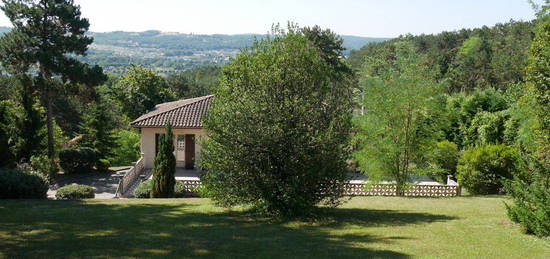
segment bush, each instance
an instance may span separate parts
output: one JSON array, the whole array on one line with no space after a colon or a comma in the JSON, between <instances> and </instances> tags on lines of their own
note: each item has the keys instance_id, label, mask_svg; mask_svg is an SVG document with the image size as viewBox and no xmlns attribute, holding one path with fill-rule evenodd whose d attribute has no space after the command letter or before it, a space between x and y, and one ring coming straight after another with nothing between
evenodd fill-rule
<instances>
[{"instance_id":1,"label":"bush","mask_svg":"<svg viewBox=\"0 0 550 259\"><path fill-rule=\"evenodd\" d=\"M58 189L56 195L55 194L56 199L61 200L72 200L87 199L91 199L95 197L94 189L92 186L72 184L73 185L67 185L62 187Z\"/></svg>"},{"instance_id":2,"label":"bush","mask_svg":"<svg viewBox=\"0 0 550 259\"><path fill-rule=\"evenodd\" d=\"M66 149L61 151L59 155L60 165L67 174L81 173L85 173L93 171L93 168L97 161L96 154L92 149L88 148L79 148L75 149Z\"/></svg>"},{"instance_id":3,"label":"bush","mask_svg":"<svg viewBox=\"0 0 550 259\"><path fill-rule=\"evenodd\" d=\"M433 150L432 154L430 154L429 159L435 168L435 172L430 175L437 181L445 183L449 174L455 176L457 167L458 161L460 154L458 147L455 143L446 140L437 143L435 148Z\"/></svg>"},{"instance_id":4,"label":"bush","mask_svg":"<svg viewBox=\"0 0 550 259\"><path fill-rule=\"evenodd\" d=\"M542 237L546 237L550 236L550 179L548 176L548 169L546 169L546 177L541 173L535 174L534 181L529 182L516 178L514 180L506 182L506 190L512 198L513 204L506 204L508 214L511 220L523 226L525 232Z\"/></svg>"},{"instance_id":5,"label":"bush","mask_svg":"<svg viewBox=\"0 0 550 259\"><path fill-rule=\"evenodd\" d=\"M137 198L151 198L151 193L153 186L153 181L151 180L146 180L139 184L135 190L134 191L134 197Z\"/></svg>"},{"instance_id":6,"label":"bush","mask_svg":"<svg viewBox=\"0 0 550 259\"><path fill-rule=\"evenodd\" d=\"M176 181L174 188L174 197L177 198L183 198L187 196L188 194L186 190L185 189L185 185L180 181Z\"/></svg>"},{"instance_id":7,"label":"bush","mask_svg":"<svg viewBox=\"0 0 550 259\"><path fill-rule=\"evenodd\" d=\"M57 166L54 161L48 158L48 156L44 155L41 155L37 156L32 156L30 160L30 164L33 170L43 176L49 181L53 180L53 179L57 173L58 169Z\"/></svg>"},{"instance_id":8,"label":"bush","mask_svg":"<svg viewBox=\"0 0 550 259\"><path fill-rule=\"evenodd\" d=\"M138 186L134 191L134 197L137 198L151 198L151 193L153 186L153 181L151 180L147 180L138 185ZM174 197L177 198L183 198L187 196L188 194L182 181L176 181L174 188Z\"/></svg>"},{"instance_id":9,"label":"bush","mask_svg":"<svg viewBox=\"0 0 550 259\"><path fill-rule=\"evenodd\" d=\"M46 179L40 175L28 170L20 169L0 169L0 199L43 199L47 198L48 185Z\"/></svg>"},{"instance_id":10,"label":"bush","mask_svg":"<svg viewBox=\"0 0 550 259\"><path fill-rule=\"evenodd\" d=\"M459 183L465 187L471 194L497 194L503 189L503 179L511 179L516 173L520 159L518 149L504 145L486 145L471 148L464 151L459 161L457 169Z\"/></svg>"},{"instance_id":11,"label":"bush","mask_svg":"<svg viewBox=\"0 0 550 259\"><path fill-rule=\"evenodd\" d=\"M105 159L99 159L96 165L96 169L99 171L103 172L108 171L111 164L110 164L109 160Z\"/></svg>"}]
</instances>

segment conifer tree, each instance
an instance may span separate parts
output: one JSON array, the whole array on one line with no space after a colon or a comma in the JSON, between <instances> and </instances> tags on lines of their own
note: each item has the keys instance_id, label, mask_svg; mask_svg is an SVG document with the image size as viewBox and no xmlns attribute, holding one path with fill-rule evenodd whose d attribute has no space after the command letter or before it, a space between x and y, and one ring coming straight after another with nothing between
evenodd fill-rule
<instances>
[{"instance_id":1,"label":"conifer tree","mask_svg":"<svg viewBox=\"0 0 550 259\"><path fill-rule=\"evenodd\" d=\"M175 179L175 172L176 162L174 154L174 148L172 127L170 122L168 122L165 127L166 133L160 136L158 151L155 157L155 162L153 170L153 188L151 194L152 198L168 198L173 197L174 193Z\"/></svg>"},{"instance_id":2,"label":"conifer tree","mask_svg":"<svg viewBox=\"0 0 550 259\"><path fill-rule=\"evenodd\" d=\"M17 160L17 162L30 162L31 156L42 155L46 155L43 152L47 143L45 126L46 124L46 119L44 115L44 110L39 101L33 89L33 83L30 78L24 75L19 76L20 88L20 92L21 112L17 119L17 126L18 130L17 135L17 139L15 145Z\"/></svg>"},{"instance_id":3,"label":"conifer tree","mask_svg":"<svg viewBox=\"0 0 550 259\"><path fill-rule=\"evenodd\" d=\"M14 28L0 39L0 59L5 70L13 74L25 74L32 77L37 90L40 94L46 110L48 143L48 154L51 159L55 156L54 143L54 133L53 100L58 91L55 79L57 78L64 82L60 87L66 87L77 84L83 84L89 87L93 87L105 81L106 77L99 66L91 67L77 60L75 56L86 55L87 48L94 40L85 34L89 27L89 21L81 16L80 7L71 0L3 0L2 10L11 22Z\"/></svg>"},{"instance_id":4,"label":"conifer tree","mask_svg":"<svg viewBox=\"0 0 550 259\"><path fill-rule=\"evenodd\" d=\"M116 139L114 131L116 128L117 124L115 120L115 116L110 109L109 102L104 97L99 96L95 102L91 104L88 111L84 116L84 121L81 126L81 130L83 138L81 144L82 146L91 148L96 152L98 161L97 162L97 170L106 170L105 166L103 166L105 162L99 162L102 160L107 160L113 156L113 150L116 146Z\"/></svg>"}]
</instances>

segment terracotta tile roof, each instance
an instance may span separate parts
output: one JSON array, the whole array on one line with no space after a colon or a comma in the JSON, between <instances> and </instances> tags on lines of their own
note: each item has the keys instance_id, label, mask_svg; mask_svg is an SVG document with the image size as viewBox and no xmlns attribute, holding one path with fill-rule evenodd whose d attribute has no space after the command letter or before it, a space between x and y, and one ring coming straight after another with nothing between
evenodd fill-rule
<instances>
[{"instance_id":1,"label":"terracotta tile roof","mask_svg":"<svg viewBox=\"0 0 550 259\"><path fill-rule=\"evenodd\" d=\"M212 100L214 96L212 95L170 102L156 105L153 110L141 116L130 124L132 126L137 128L158 127L164 127L166 122L170 120L172 124L173 128L202 128L202 120L208 111Z\"/></svg>"}]
</instances>

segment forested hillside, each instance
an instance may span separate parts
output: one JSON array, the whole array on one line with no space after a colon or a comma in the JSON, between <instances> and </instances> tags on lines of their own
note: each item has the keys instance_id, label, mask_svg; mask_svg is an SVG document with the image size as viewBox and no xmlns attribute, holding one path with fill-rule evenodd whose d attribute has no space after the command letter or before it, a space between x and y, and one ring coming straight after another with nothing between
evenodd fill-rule
<instances>
[{"instance_id":1,"label":"forested hillside","mask_svg":"<svg viewBox=\"0 0 550 259\"><path fill-rule=\"evenodd\" d=\"M80 58L85 62L100 65L108 73L122 74L129 64L142 65L153 69L158 72L166 74L206 65L219 65L228 61L230 57L234 57L244 47L251 46L255 38L264 38L266 35L254 34L227 35L221 34L207 35L164 32L153 30L141 32L127 32L121 31L100 33L96 32L89 32L88 35L94 38L94 43L90 46L87 56ZM344 53L349 53L350 50L356 50L368 43L387 40L387 38L375 38L343 35L344 47L348 50ZM0 33L8 32L11 28L5 27L0 27Z\"/></svg>"},{"instance_id":2,"label":"forested hillside","mask_svg":"<svg viewBox=\"0 0 550 259\"><path fill-rule=\"evenodd\" d=\"M350 65L357 70L361 68L367 58L379 57L388 60L395 58L395 48L394 43L402 41L410 41L421 54L425 54L428 65L437 72L436 79L448 79L448 92L471 91L477 88L494 87L500 89L506 89L512 84L523 81L527 59L527 51L534 36L535 22L512 21L490 27L485 26L481 28L460 30L451 32L444 32L433 35L407 35L383 42L370 43L358 50L351 50L349 58Z\"/></svg>"}]
</instances>

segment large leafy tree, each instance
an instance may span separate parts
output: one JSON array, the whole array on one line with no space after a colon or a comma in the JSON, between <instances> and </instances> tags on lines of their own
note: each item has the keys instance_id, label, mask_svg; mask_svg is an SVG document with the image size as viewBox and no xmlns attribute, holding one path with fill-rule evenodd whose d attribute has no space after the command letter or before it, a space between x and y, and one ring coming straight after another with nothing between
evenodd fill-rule
<instances>
[{"instance_id":1,"label":"large leafy tree","mask_svg":"<svg viewBox=\"0 0 550 259\"><path fill-rule=\"evenodd\" d=\"M370 59L363 72L361 83L363 98L364 113L358 116L356 140L358 145L358 149L355 155L363 172L373 181L392 180L396 182L398 195L403 195L412 174L420 173L429 150L434 146L440 136L440 122L438 116L438 107L440 103L438 96L443 89L442 85L433 80L431 70L422 64L422 58L411 44L404 42L396 44L396 52L395 61L390 63L383 60Z\"/></svg>"},{"instance_id":2,"label":"large leafy tree","mask_svg":"<svg viewBox=\"0 0 550 259\"><path fill-rule=\"evenodd\" d=\"M89 27L89 23L87 19L81 17L80 7L74 4L74 0L3 0L4 4L1 8L9 19L14 27L10 32L4 35L0 41L0 58L5 69L14 74L26 73L33 78L35 87L40 93L46 109L48 138L48 154L52 159L55 155L54 148L54 123L52 101L57 93L57 87L66 87L71 84L82 84L91 87L99 84L106 79L101 68L97 66L91 67L77 60L75 56L80 55L85 55L87 50L93 39L85 35ZM56 78L61 79L62 84L55 84Z\"/></svg>"},{"instance_id":3,"label":"large leafy tree","mask_svg":"<svg viewBox=\"0 0 550 259\"><path fill-rule=\"evenodd\" d=\"M297 28L291 26L287 33L275 27L275 33L266 39L258 41L249 49L243 52L223 68L221 83L205 124L209 138L205 141L201 165L208 169L203 177L203 183L208 193L219 203L226 206L241 205L250 205L262 211L273 215L292 216L299 214L306 214L320 202L330 205L337 205L343 192L343 184L347 177L347 166L346 161L349 157L350 122L352 103L352 80L337 70L322 57L322 51Z\"/></svg>"},{"instance_id":4,"label":"large leafy tree","mask_svg":"<svg viewBox=\"0 0 550 259\"><path fill-rule=\"evenodd\" d=\"M144 113L153 109L156 104L174 100L175 98L174 94L169 88L165 79L152 70L141 66L132 65L128 69L127 73L123 75L114 87L117 91L117 96L127 114L130 119L135 119Z\"/></svg>"},{"instance_id":5,"label":"large leafy tree","mask_svg":"<svg viewBox=\"0 0 550 259\"><path fill-rule=\"evenodd\" d=\"M176 160L174 154L174 142L173 144L174 137L171 124L169 121L165 126L166 133L160 136L159 143L159 149L155 157L155 162L153 170L153 186L151 194L152 198L169 198L174 196Z\"/></svg>"},{"instance_id":6,"label":"large leafy tree","mask_svg":"<svg viewBox=\"0 0 550 259\"><path fill-rule=\"evenodd\" d=\"M343 46L343 39L338 35L329 29L322 29L320 26L316 25L312 27L307 27L301 28L300 32L317 48L321 56L325 61L328 64L333 67L334 70L339 73L332 73L335 75L350 74L352 71L350 67L343 62L343 53L345 49Z\"/></svg>"}]
</instances>

